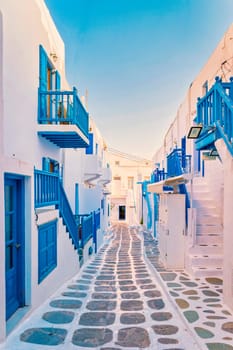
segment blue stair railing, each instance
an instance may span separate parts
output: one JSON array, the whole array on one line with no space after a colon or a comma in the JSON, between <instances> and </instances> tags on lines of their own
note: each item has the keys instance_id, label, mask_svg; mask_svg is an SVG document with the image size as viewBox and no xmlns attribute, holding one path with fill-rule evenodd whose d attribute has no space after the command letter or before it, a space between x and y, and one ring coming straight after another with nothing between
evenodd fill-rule
<instances>
[{"instance_id":1,"label":"blue stair railing","mask_svg":"<svg viewBox=\"0 0 233 350\"><path fill-rule=\"evenodd\" d=\"M99 228L100 230L100 208L97 209L97 210L93 212L93 242L95 245L95 252L96 254L98 249L97 242L97 232Z\"/></svg>"},{"instance_id":2,"label":"blue stair railing","mask_svg":"<svg viewBox=\"0 0 233 350\"><path fill-rule=\"evenodd\" d=\"M75 249L79 249L78 229L78 225L76 224L74 216L68 200L58 174L45 171L41 170L34 169L34 194L35 208L45 207L46 206L55 205L59 210L59 215L63 218L63 222L66 227Z\"/></svg>"},{"instance_id":3,"label":"blue stair railing","mask_svg":"<svg viewBox=\"0 0 233 350\"><path fill-rule=\"evenodd\" d=\"M75 249L79 248L78 227L75 220L74 216L67 197L61 182L59 182L59 206L58 204L59 211L65 225L66 226Z\"/></svg>"},{"instance_id":4,"label":"blue stair railing","mask_svg":"<svg viewBox=\"0 0 233 350\"><path fill-rule=\"evenodd\" d=\"M211 140L214 141L208 146L213 147L213 144L216 139L221 138L223 139L231 155L233 156L233 78L230 78L230 82L222 82L220 78L216 77L215 79L216 81L212 88L208 91L204 97L198 99L197 106L197 115L194 121L199 124L203 124L203 130L201 134L199 139L196 140L196 145L200 144L203 145L203 148L199 147L199 149L203 149L209 147L205 144L204 139L212 133L215 133ZM202 139L204 141L201 143Z\"/></svg>"}]
</instances>

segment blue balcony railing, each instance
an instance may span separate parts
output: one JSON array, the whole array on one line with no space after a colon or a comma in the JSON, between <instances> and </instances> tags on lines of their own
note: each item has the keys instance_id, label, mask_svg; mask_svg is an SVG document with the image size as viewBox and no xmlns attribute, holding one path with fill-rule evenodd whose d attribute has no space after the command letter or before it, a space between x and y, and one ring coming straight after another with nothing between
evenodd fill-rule
<instances>
[{"instance_id":1,"label":"blue balcony railing","mask_svg":"<svg viewBox=\"0 0 233 350\"><path fill-rule=\"evenodd\" d=\"M35 204L35 208L37 208L52 205L58 205L59 203L59 178L58 174L54 173L52 173L35 169L34 172L34 188Z\"/></svg>"},{"instance_id":2,"label":"blue balcony railing","mask_svg":"<svg viewBox=\"0 0 233 350\"><path fill-rule=\"evenodd\" d=\"M196 142L197 149L208 149L209 144L211 141L211 148L215 140L222 137L230 153L233 157L233 79L232 77L228 83L222 82L220 78L216 77L216 82L203 98L198 98L197 109L197 115L195 119L195 122L203 125L203 130L200 137Z\"/></svg>"},{"instance_id":3,"label":"blue balcony railing","mask_svg":"<svg viewBox=\"0 0 233 350\"><path fill-rule=\"evenodd\" d=\"M191 171L191 155L185 155L182 151L182 149L176 148L167 156L167 177L171 177L178 176L184 173L190 173Z\"/></svg>"},{"instance_id":4,"label":"blue balcony railing","mask_svg":"<svg viewBox=\"0 0 233 350\"><path fill-rule=\"evenodd\" d=\"M75 125L82 131L84 135L88 138L89 123L89 118L88 114L82 104L77 94L77 89L73 87L73 91L52 91L43 91L39 89L39 103L38 120L39 124L64 125Z\"/></svg>"},{"instance_id":5,"label":"blue balcony railing","mask_svg":"<svg viewBox=\"0 0 233 350\"><path fill-rule=\"evenodd\" d=\"M159 182L165 180L167 176L167 172L166 174L164 167L163 169L160 169L156 168L153 172L151 176L151 182Z\"/></svg>"}]
</instances>

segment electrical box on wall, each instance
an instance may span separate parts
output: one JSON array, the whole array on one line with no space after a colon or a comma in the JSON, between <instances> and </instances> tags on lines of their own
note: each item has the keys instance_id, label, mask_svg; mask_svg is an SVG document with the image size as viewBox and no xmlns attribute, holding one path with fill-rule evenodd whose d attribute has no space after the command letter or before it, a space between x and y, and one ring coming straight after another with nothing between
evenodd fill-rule
<instances>
[{"instance_id":1,"label":"electrical box on wall","mask_svg":"<svg viewBox=\"0 0 233 350\"><path fill-rule=\"evenodd\" d=\"M185 215L185 194L176 194L164 193L160 194L159 211L158 236L158 241L161 261L165 266L167 268L171 268L184 269L184 255Z\"/></svg>"}]
</instances>

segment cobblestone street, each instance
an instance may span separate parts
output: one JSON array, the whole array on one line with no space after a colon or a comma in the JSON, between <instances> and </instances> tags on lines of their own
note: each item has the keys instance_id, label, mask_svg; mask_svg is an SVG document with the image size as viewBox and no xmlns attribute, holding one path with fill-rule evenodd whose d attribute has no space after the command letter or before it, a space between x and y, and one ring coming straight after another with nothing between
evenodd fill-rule
<instances>
[{"instance_id":1,"label":"cobblestone street","mask_svg":"<svg viewBox=\"0 0 233 350\"><path fill-rule=\"evenodd\" d=\"M214 279L192 282L184 272L167 271L159 264L157 244L148 233L139 233L137 228L118 225L113 228L113 238L100 251L93 261L82 268L78 276L64 286L43 305L33 313L29 319L10 335L3 349L17 350L50 349L76 349L92 348L102 350L139 349L188 350L203 349L218 350L222 349L227 350L231 349L233 326L232 317L229 313L221 304L221 280ZM145 256L144 254L144 239L145 239Z\"/></svg>"}]
</instances>

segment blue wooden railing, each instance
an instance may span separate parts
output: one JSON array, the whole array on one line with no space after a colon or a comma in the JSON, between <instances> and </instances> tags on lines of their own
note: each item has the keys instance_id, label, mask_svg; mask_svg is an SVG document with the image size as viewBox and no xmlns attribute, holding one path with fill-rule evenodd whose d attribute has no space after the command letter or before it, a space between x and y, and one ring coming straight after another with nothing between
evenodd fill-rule
<instances>
[{"instance_id":1,"label":"blue wooden railing","mask_svg":"<svg viewBox=\"0 0 233 350\"><path fill-rule=\"evenodd\" d=\"M48 172L34 169L34 190L35 204L35 208L44 207L44 206L53 205L58 205L59 203L59 178L58 174Z\"/></svg>"},{"instance_id":2,"label":"blue wooden railing","mask_svg":"<svg viewBox=\"0 0 233 350\"><path fill-rule=\"evenodd\" d=\"M75 249L79 249L78 231L78 227L75 221L72 210L71 208L58 174L53 173L40 170L34 169L34 182L35 208L47 206L54 205L59 209L59 213L63 219L63 221L68 231L74 245Z\"/></svg>"},{"instance_id":3,"label":"blue wooden railing","mask_svg":"<svg viewBox=\"0 0 233 350\"><path fill-rule=\"evenodd\" d=\"M93 237L93 216L91 213L90 215L82 217L81 221L82 223L82 238L81 236L82 247L84 247L87 242Z\"/></svg>"},{"instance_id":4,"label":"blue wooden railing","mask_svg":"<svg viewBox=\"0 0 233 350\"><path fill-rule=\"evenodd\" d=\"M93 242L95 245L95 251L96 253L98 249L97 244L97 230L100 229L100 208L93 212L93 241Z\"/></svg>"},{"instance_id":5,"label":"blue wooden railing","mask_svg":"<svg viewBox=\"0 0 233 350\"><path fill-rule=\"evenodd\" d=\"M67 197L61 182L59 182L59 212L63 219L63 221L67 228L71 239L72 239L72 243L74 244L75 249L76 249L80 248L79 247L78 228L74 216Z\"/></svg>"},{"instance_id":6,"label":"blue wooden railing","mask_svg":"<svg viewBox=\"0 0 233 350\"><path fill-rule=\"evenodd\" d=\"M166 173L164 168L160 170L161 169L156 168L153 172L151 176L151 182L157 182L165 180L167 176L167 173Z\"/></svg>"},{"instance_id":7,"label":"blue wooden railing","mask_svg":"<svg viewBox=\"0 0 233 350\"><path fill-rule=\"evenodd\" d=\"M88 114L82 104L77 94L77 89L73 87L73 91L58 91L53 90L49 91L43 91L39 88L39 101L38 122L41 124L74 124L78 126L88 139L89 121Z\"/></svg>"},{"instance_id":8,"label":"blue wooden railing","mask_svg":"<svg viewBox=\"0 0 233 350\"><path fill-rule=\"evenodd\" d=\"M217 128L217 138L223 138L230 153L233 157L233 78L230 78L230 82L224 84L219 77L215 77L216 82L203 98L198 98L197 109L197 115L194 121L203 125L204 129L202 132L201 136L205 137L205 133L207 133L213 128Z\"/></svg>"},{"instance_id":9,"label":"blue wooden railing","mask_svg":"<svg viewBox=\"0 0 233 350\"><path fill-rule=\"evenodd\" d=\"M167 177L179 176L180 175L184 173L190 173L191 171L191 155L187 155L183 154L182 149L176 148L167 156Z\"/></svg>"},{"instance_id":10,"label":"blue wooden railing","mask_svg":"<svg viewBox=\"0 0 233 350\"><path fill-rule=\"evenodd\" d=\"M173 177L181 175L185 173L190 173L191 171L191 155L185 155L182 151L182 149L175 148L167 157L167 177ZM181 194L185 194L186 217L186 223L187 225L188 215L188 208L190 208L190 201L188 192L185 184L180 184L179 187L179 191Z\"/></svg>"}]
</instances>

